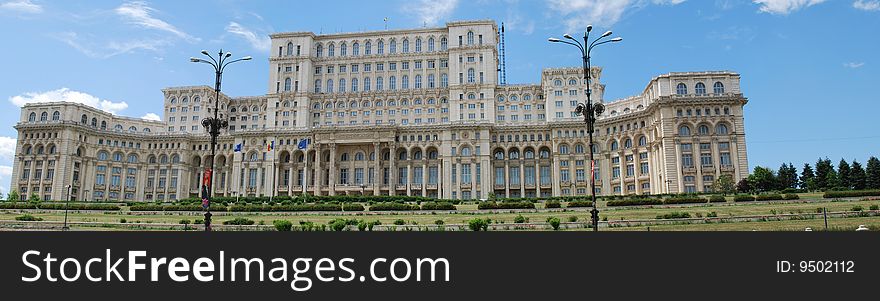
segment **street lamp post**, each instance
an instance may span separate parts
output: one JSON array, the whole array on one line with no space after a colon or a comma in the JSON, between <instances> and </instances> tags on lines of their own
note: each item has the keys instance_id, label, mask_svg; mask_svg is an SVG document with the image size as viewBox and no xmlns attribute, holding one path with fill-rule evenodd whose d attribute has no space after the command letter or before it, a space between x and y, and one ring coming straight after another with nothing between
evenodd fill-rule
<instances>
[{"instance_id":1,"label":"street lamp post","mask_svg":"<svg viewBox=\"0 0 880 301\"><path fill-rule=\"evenodd\" d=\"M68 216L69 202L71 197L72 185L66 185L66 191L67 195L65 199L66 203L65 204L65 211L64 224L61 231L65 231L69 230L68 223Z\"/></svg>"},{"instance_id":2,"label":"street lamp post","mask_svg":"<svg viewBox=\"0 0 880 301\"><path fill-rule=\"evenodd\" d=\"M603 44L622 41L622 38L618 37L606 40L602 40L611 35L612 31L608 31L592 41L589 40L589 35L592 29L592 25L588 25L583 36L583 43L565 33L564 38L574 42L549 37L548 42L569 44L578 48L582 58L584 78L587 86L586 92L587 100L586 104L579 103L576 108L576 113L583 115L589 137L591 169L590 182L592 207L591 216L593 231L598 231L599 212L597 208L595 189L595 174L594 147L593 136L596 117L602 113L605 109L602 103L593 104L591 100L591 51L595 47Z\"/></svg>"},{"instance_id":3,"label":"street lamp post","mask_svg":"<svg viewBox=\"0 0 880 301\"><path fill-rule=\"evenodd\" d=\"M216 59L203 49L201 53L211 59L211 62L200 58L191 57L190 61L196 63L205 63L211 65L215 71L215 83L214 116L203 119L201 123L208 132L211 137L211 161L204 173L202 197L202 205L205 211L205 216L204 220L205 226L205 231L211 231L210 197L212 192L212 180L216 145L220 130L228 127L228 121L224 118L218 117L219 107L219 94L221 90L222 73L229 64L240 61L251 60L250 56L227 61L232 54L221 49Z\"/></svg>"}]
</instances>

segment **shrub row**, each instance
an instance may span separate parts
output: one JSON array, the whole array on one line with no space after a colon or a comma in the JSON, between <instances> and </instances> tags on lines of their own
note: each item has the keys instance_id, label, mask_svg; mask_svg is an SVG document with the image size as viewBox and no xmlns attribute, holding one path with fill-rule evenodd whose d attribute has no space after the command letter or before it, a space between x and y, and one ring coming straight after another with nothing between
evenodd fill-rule
<instances>
[{"instance_id":1,"label":"shrub row","mask_svg":"<svg viewBox=\"0 0 880 301\"><path fill-rule=\"evenodd\" d=\"M755 198L756 201L762 201L779 200L783 200L783 199L782 195L778 194L763 194L759 195L756 195Z\"/></svg>"},{"instance_id":2,"label":"shrub row","mask_svg":"<svg viewBox=\"0 0 880 301\"><path fill-rule=\"evenodd\" d=\"M690 218L691 216L689 213L685 212L673 212L665 214L659 215L658 216L657 214L656 219L673 219L686 218Z\"/></svg>"},{"instance_id":3,"label":"shrub row","mask_svg":"<svg viewBox=\"0 0 880 301\"><path fill-rule=\"evenodd\" d=\"M63 203L0 203L0 209L34 209L57 210L64 210L66 205ZM92 204L74 203L69 205L68 209L73 210L114 210L120 210L120 206L113 204Z\"/></svg>"},{"instance_id":4,"label":"shrub row","mask_svg":"<svg viewBox=\"0 0 880 301\"><path fill-rule=\"evenodd\" d=\"M534 203L526 201L520 202L492 202L486 201L488 202L480 202L478 205L478 209L482 210L485 209L535 209Z\"/></svg>"},{"instance_id":5,"label":"shrub row","mask_svg":"<svg viewBox=\"0 0 880 301\"><path fill-rule=\"evenodd\" d=\"M274 205L273 203L287 204L298 203L317 203L340 202L346 203L357 202L361 202L365 203L372 202L403 202L418 203L436 201L442 201L457 204L462 200L444 200L426 197L416 196L350 196L346 195L334 196L317 196L307 195L305 196L274 196L270 202L269 197L216 197L212 198L212 202L225 204L238 203L250 203L259 204L268 203ZM178 203L190 204L193 203L201 203L201 198L192 198L178 199Z\"/></svg>"},{"instance_id":6,"label":"shrub row","mask_svg":"<svg viewBox=\"0 0 880 301\"><path fill-rule=\"evenodd\" d=\"M561 202L559 201L554 200L550 201L546 201L544 205L546 206L544 207L548 209L555 208L561 208Z\"/></svg>"},{"instance_id":7,"label":"shrub row","mask_svg":"<svg viewBox=\"0 0 880 301\"><path fill-rule=\"evenodd\" d=\"M577 201L572 201L568 202L567 207L568 208L588 207L592 207L593 203L591 201L587 200L581 200Z\"/></svg>"},{"instance_id":8,"label":"shrub row","mask_svg":"<svg viewBox=\"0 0 880 301\"><path fill-rule=\"evenodd\" d=\"M616 200L612 200L607 202L607 206L613 207L616 206L626 206L649 205L659 205L663 204L663 201L659 199L650 199L644 198L646 199L632 199Z\"/></svg>"},{"instance_id":9,"label":"shrub row","mask_svg":"<svg viewBox=\"0 0 880 301\"><path fill-rule=\"evenodd\" d=\"M371 211L405 211L420 210L420 206L416 205L394 202L385 202L381 203L377 203L370 206L369 209Z\"/></svg>"},{"instance_id":10,"label":"shrub row","mask_svg":"<svg viewBox=\"0 0 880 301\"><path fill-rule=\"evenodd\" d=\"M315 204L304 204L282 205L235 205L229 206L229 211L236 212L286 212L309 211L340 211L343 209L341 204L325 203L317 203ZM364 211L364 207L359 204L344 204L344 211Z\"/></svg>"},{"instance_id":11,"label":"shrub row","mask_svg":"<svg viewBox=\"0 0 880 301\"><path fill-rule=\"evenodd\" d=\"M857 190L855 191L828 191L824 193L823 198L832 198L853 197L876 196L880 196L880 190Z\"/></svg>"},{"instance_id":12,"label":"shrub row","mask_svg":"<svg viewBox=\"0 0 880 301\"><path fill-rule=\"evenodd\" d=\"M672 198L668 198L663 201L664 204L681 204L702 203L707 203L707 199L706 199L699 197L676 197Z\"/></svg>"},{"instance_id":13,"label":"shrub row","mask_svg":"<svg viewBox=\"0 0 880 301\"><path fill-rule=\"evenodd\" d=\"M425 202L427 203L423 203L421 209L424 210L456 210L456 208L454 204L447 202Z\"/></svg>"},{"instance_id":14,"label":"shrub row","mask_svg":"<svg viewBox=\"0 0 880 301\"><path fill-rule=\"evenodd\" d=\"M748 202L755 201L755 197L751 195L738 195L734 196L734 201L737 202Z\"/></svg>"},{"instance_id":15,"label":"shrub row","mask_svg":"<svg viewBox=\"0 0 880 301\"><path fill-rule=\"evenodd\" d=\"M726 198L724 196L718 195L714 195L709 198L709 202L712 203L721 203L726 202Z\"/></svg>"}]
</instances>

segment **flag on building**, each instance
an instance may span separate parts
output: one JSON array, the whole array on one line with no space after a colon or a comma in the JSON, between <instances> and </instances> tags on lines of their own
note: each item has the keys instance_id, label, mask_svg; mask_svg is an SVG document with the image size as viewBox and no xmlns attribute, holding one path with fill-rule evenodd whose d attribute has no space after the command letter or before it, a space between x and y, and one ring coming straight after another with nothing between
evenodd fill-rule
<instances>
[{"instance_id":1,"label":"flag on building","mask_svg":"<svg viewBox=\"0 0 880 301\"><path fill-rule=\"evenodd\" d=\"M267 151L272 151L274 148L274 141L272 141L267 144Z\"/></svg>"},{"instance_id":2,"label":"flag on building","mask_svg":"<svg viewBox=\"0 0 880 301\"><path fill-rule=\"evenodd\" d=\"M242 150L242 144L240 143L238 144L236 144L234 148L234 152L241 152Z\"/></svg>"},{"instance_id":3,"label":"flag on building","mask_svg":"<svg viewBox=\"0 0 880 301\"><path fill-rule=\"evenodd\" d=\"M309 140L305 139L303 139L299 141L298 145L298 149L302 150L307 148L309 143Z\"/></svg>"}]
</instances>

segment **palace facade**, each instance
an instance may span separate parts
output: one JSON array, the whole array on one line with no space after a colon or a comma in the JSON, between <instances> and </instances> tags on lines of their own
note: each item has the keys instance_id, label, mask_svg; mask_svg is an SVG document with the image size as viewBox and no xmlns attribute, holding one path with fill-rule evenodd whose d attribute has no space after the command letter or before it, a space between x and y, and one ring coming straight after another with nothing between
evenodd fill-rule
<instances>
[{"instance_id":1,"label":"palace facade","mask_svg":"<svg viewBox=\"0 0 880 301\"><path fill-rule=\"evenodd\" d=\"M213 115L214 90L206 86L164 88L164 112L162 122L118 116L81 104L60 102L28 104L22 108L11 185L23 198L36 193L41 199L64 200L70 184L71 200L157 201L198 196L203 169L214 160L214 196L343 195L412 195L456 199L484 199L492 193L499 197L589 195L588 139L583 118L572 113L578 102L586 102L583 68L544 68L539 84L503 85L498 81L498 29L494 21L448 22L445 27L320 35L309 32L273 33L267 95L248 97L220 96L220 115L229 121L229 129L219 136L216 159L210 156L210 140L200 120ZM596 157L596 191L599 195L698 192L711 190L713 181L726 174L737 180L748 176L743 111L747 100L740 90L740 74L726 71L668 73L653 78L637 96L606 102L606 112L598 118L594 150ZM600 82L602 68L592 67L593 101L602 102L605 86Z\"/></svg>"}]
</instances>

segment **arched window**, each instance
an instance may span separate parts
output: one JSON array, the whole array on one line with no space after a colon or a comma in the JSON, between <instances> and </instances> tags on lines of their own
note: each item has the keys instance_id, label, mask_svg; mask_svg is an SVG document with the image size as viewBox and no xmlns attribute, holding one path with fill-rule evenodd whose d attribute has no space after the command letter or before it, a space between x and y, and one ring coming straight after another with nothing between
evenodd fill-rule
<instances>
[{"instance_id":1,"label":"arched window","mask_svg":"<svg viewBox=\"0 0 880 301\"><path fill-rule=\"evenodd\" d=\"M412 159L415 160L421 160L422 158L422 152L419 150L415 150L412 155Z\"/></svg>"},{"instance_id":2,"label":"arched window","mask_svg":"<svg viewBox=\"0 0 880 301\"><path fill-rule=\"evenodd\" d=\"M398 160L405 161L403 160L407 160L407 152L405 151L400 151L398 155Z\"/></svg>"},{"instance_id":3,"label":"arched window","mask_svg":"<svg viewBox=\"0 0 880 301\"><path fill-rule=\"evenodd\" d=\"M353 92L357 92L358 90L358 80L357 78L353 78L351 82L351 91Z\"/></svg>"},{"instance_id":4,"label":"arched window","mask_svg":"<svg viewBox=\"0 0 880 301\"><path fill-rule=\"evenodd\" d=\"M370 84L370 79L369 77L365 77L363 81L363 91L370 91L370 87L371 83Z\"/></svg>"},{"instance_id":5,"label":"arched window","mask_svg":"<svg viewBox=\"0 0 880 301\"><path fill-rule=\"evenodd\" d=\"M721 123L716 126L716 134L720 135L724 135L728 134L728 128L725 124Z\"/></svg>"},{"instance_id":6,"label":"arched window","mask_svg":"<svg viewBox=\"0 0 880 301\"><path fill-rule=\"evenodd\" d=\"M334 44L330 44L329 46L328 44L328 57L334 57L335 55L335 46Z\"/></svg>"},{"instance_id":7,"label":"arched window","mask_svg":"<svg viewBox=\"0 0 880 301\"><path fill-rule=\"evenodd\" d=\"M173 154L175 155L172 155L171 160L172 163L178 163L180 162L180 158L177 154Z\"/></svg>"},{"instance_id":8,"label":"arched window","mask_svg":"<svg viewBox=\"0 0 880 301\"><path fill-rule=\"evenodd\" d=\"M562 154L567 154L569 153L569 149L567 145L563 144L559 146L559 153Z\"/></svg>"},{"instance_id":9,"label":"arched window","mask_svg":"<svg viewBox=\"0 0 880 301\"><path fill-rule=\"evenodd\" d=\"M318 80L315 80L314 91L316 93L321 93L321 85L322 81L320 79L316 79Z\"/></svg>"},{"instance_id":10,"label":"arched window","mask_svg":"<svg viewBox=\"0 0 880 301\"><path fill-rule=\"evenodd\" d=\"M134 154L130 154L128 157L128 163L136 163L138 162L138 158L137 155Z\"/></svg>"},{"instance_id":11,"label":"arched window","mask_svg":"<svg viewBox=\"0 0 880 301\"><path fill-rule=\"evenodd\" d=\"M448 75L444 73L442 74L441 75L441 83L440 87L443 88L448 87Z\"/></svg>"},{"instance_id":12,"label":"arched window","mask_svg":"<svg viewBox=\"0 0 880 301\"><path fill-rule=\"evenodd\" d=\"M706 94L706 90L705 86L702 82L698 82L695 86L695 93L698 95L704 95Z\"/></svg>"},{"instance_id":13,"label":"arched window","mask_svg":"<svg viewBox=\"0 0 880 301\"><path fill-rule=\"evenodd\" d=\"M415 77L414 88L417 89L421 89L422 87L422 76L420 75L416 75Z\"/></svg>"},{"instance_id":14,"label":"arched window","mask_svg":"<svg viewBox=\"0 0 880 301\"><path fill-rule=\"evenodd\" d=\"M287 56L292 56L293 54L293 46L292 42L289 42L287 45Z\"/></svg>"},{"instance_id":15,"label":"arched window","mask_svg":"<svg viewBox=\"0 0 880 301\"><path fill-rule=\"evenodd\" d=\"M364 53L365 55L369 55L371 54L371 50L372 44L370 41L367 41L365 44L364 49Z\"/></svg>"},{"instance_id":16,"label":"arched window","mask_svg":"<svg viewBox=\"0 0 880 301\"><path fill-rule=\"evenodd\" d=\"M377 44L377 54L383 54L384 52L384 41L380 40Z\"/></svg>"},{"instance_id":17,"label":"arched window","mask_svg":"<svg viewBox=\"0 0 880 301\"><path fill-rule=\"evenodd\" d=\"M144 128L143 131L143 132L148 133L152 131L148 128Z\"/></svg>"},{"instance_id":18,"label":"arched window","mask_svg":"<svg viewBox=\"0 0 880 301\"><path fill-rule=\"evenodd\" d=\"M320 44L319 43L316 47L316 57L322 57L323 55L323 46Z\"/></svg>"},{"instance_id":19,"label":"arched window","mask_svg":"<svg viewBox=\"0 0 880 301\"><path fill-rule=\"evenodd\" d=\"M340 46L340 56L344 56L343 57L347 55L347 45L346 43L342 43Z\"/></svg>"},{"instance_id":20,"label":"arched window","mask_svg":"<svg viewBox=\"0 0 880 301\"><path fill-rule=\"evenodd\" d=\"M582 144L576 144L575 147L575 153L579 154L583 154L585 152L584 147Z\"/></svg>"},{"instance_id":21,"label":"arched window","mask_svg":"<svg viewBox=\"0 0 880 301\"><path fill-rule=\"evenodd\" d=\"M137 130L138 129L134 126L130 126L128 130L130 131L128 132L136 132Z\"/></svg>"},{"instance_id":22,"label":"arched window","mask_svg":"<svg viewBox=\"0 0 880 301\"><path fill-rule=\"evenodd\" d=\"M251 153L250 157L250 161L254 162L258 161L258 156L256 152L252 152L254 153Z\"/></svg>"},{"instance_id":23,"label":"arched window","mask_svg":"<svg viewBox=\"0 0 880 301\"><path fill-rule=\"evenodd\" d=\"M680 83L677 85L676 94L681 95L686 95L687 93L687 87L684 83Z\"/></svg>"},{"instance_id":24,"label":"arched window","mask_svg":"<svg viewBox=\"0 0 880 301\"><path fill-rule=\"evenodd\" d=\"M429 74L428 77L428 88L432 88L431 89L435 88L435 78L434 74Z\"/></svg>"},{"instance_id":25,"label":"arched window","mask_svg":"<svg viewBox=\"0 0 880 301\"><path fill-rule=\"evenodd\" d=\"M28 120L30 122L35 122L36 120L36 114L33 112L32 111L29 115Z\"/></svg>"},{"instance_id":26,"label":"arched window","mask_svg":"<svg viewBox=\"0 0 880 301\"><path fill-rule=\"evenodd\" d=\"M577 80L575 79L570 79L568 84L571 85L577 85Z\"/></svg>"},{"instance_id":27,"label":"arched window","mask_svg":"<svg viewBox=\"0 0 880 301\"><path fill-rule=\"evenodd\" d=\"M60 119L60 112L58 111L54 111L52 117L52 121L59 121Z\"/></svg>"},{"instance_id":28,"label":"arched window","mask_svg":"<svg viewBox=\"0 0 880 301\"><path fill-rule=\"evenodd\" d=\"M514 160L519 159L519 151L515 149L514 149L509 152L509 159L510 159Z\"/></svg>"},{"instance_id":29,"label":"arched window","mask_svg":"<svg viewBox=\"0 0 880 301\"><path fill-rule=\"evenodd\" d=\"M409 51L409 41L406 39L405 38L402 42L402 52L404 53L408 53Z\"/></svg>"},{"instance_id":30,"label":"arched window","mask_svg":"<svg viewBox=\"0 0 880 301\"><path fill-rule=\"evenodd\" d=\"M88 119L86 114L83 114L81 117L81 122L82 124L86 124L88 123Z\"/></svg>"},{"instance_id":31,"label":"arched window","mask_svg":"<svg viewBox=\"0 0 880 301\"><path fill-rule=\"evenodd\" d=\"M554 86L562 86L562 81L558 79L556 80L554 80Z\"/></svg>"},{"instance_id":32,"label":"arched window","mask_svg":"<svg viewBox=\"0 0 880 301\"><path fill-rule=\"evenodd\" d=\"M376 90L378 91L382 91L384 89L383 86L383 78L381 77L377 77L376 80Z\"/></svg>"},{"instance_id":33,"label":"arched window","mask_svg":"<svg viewBox=\"0 0 880 301\"><path fill-rule=\"evenodd\" d=\"M532 150L528 149L524 152L524 158L527 159L534 159L534 152Z\"/></svg>"},{"instance_id":34,"label":"arched window","mask_svg":"<svg viewBox=\"0 0 880 301\"><path fill-rule=\"evenodd\" d=\"M434 160L438 158L438 152L435 150L430 150L428 153L428 159L433 160Z\"/></svg>"},{"instance_id":35,"label":"arched window","mask_svg":"<svg viewBox=\"0 0 880 301\"><path fill-rule=\"evenodd\" d=\"M97 119L93 117L91 121L91 126L93 127L97 127Z\"/></svg>"},{"instance_id":36,"label":"arched window","mask_svg":"<svg viewBox=\"0 0 880 301\"><path fill-rule=\"evenodd\" d=\"M291 82L292 84L291 78L286 78L284 82L284 91L291 91Z\"/></svg>"},{"instance_id":37,"label":"arched window","mask_svg":"<svg viewBox=\"0 0 880 301\"><path fill-rule=\"evenodd\" d=\"M394 76L390 76L389 79L389 90L393 90L392 91L396 90L396 77Z\"/></svg>"},{"instance_id":38,"label":"arched window","mask_svg":"<svg viewBox=\"0 0 880 301\"><path fill-rule=\"evenodd\" d=\"M435 41L433 37L430 37L428 41L428 52L433 52L435 48L434 45Z\"/></svg>"},{"instance_id":39,"label":"arched window","mask_svg":"<svg viewBox=\"0 0 880 301\"><path fill-rule=\"evenodd\" d=\"M360 54L360 47L358 42L354 42L352 46L352 55L355 56L359 56Z\"/></svg>"},{"instance_id":40,"label":"arched window","mask_svg":"<svg viewBox=\"0 0 880 301\"><path fill-rule=\"evenodd\" d=\"M101 127L99 127L103 130L106 130L107 126L106 121L102 121L101 123Z\"/></svg>"},{"instance_id":41,"label":"arched window","mask_svg":"<svg viewBox=\"0 0 880 301\"><path fill-rule=\"evenodd\" d=\"M541 149L540 152L540 158L545 159L549 158L550 155L549 150L545 149Z\"/></svg>"},{"instance_id":42,"label":"arched window","mask_svg":"<svg viewBox=\"0 0 880 301\"><path fill-rule=\"evenodd\" d=\"M349 161L349 154L347 153L342 153L340 157L340 161L346 162L344 161Z\"/></svg>"},{"instance_id":43,"label":"arched window","mask_svg":"<svg viewBox=\"0 0 880 301\"><path fill-rule=\"evenodd\" d=\"M714 93L717 94L723 94L724 92L724 85L720 82L715 82L714 85Z\"/></svg>"},{"instance_id":44,"label":"arched window","mask_svg":"<svg viewBox=\"0 0 880 301\"><path fill-rule=\"evenodd\" d=\"M641 146L645 146L647 145L647 141L645 136L641 136L639 139L638 145Z\"/></svg>"},{"instance_id":45,"label":"arched window","mask_svg":"<svg viewBox=\"0 0 880 301\"><path fill-rule=\"evenodd\" d=\"M474 33L471 31L470 30L467 34L467 44L469 45L473 45L474 43Z\"/></svg>"},{"instance_id":46,"label":"arched window","mask_svg":"<svg viewBox=\"0 0 880 301\"><path fill-rule=\"evenodd\" d=\"M698 127L698 134L701 135L709 135L709 128L707 125L703 124Z\"/></svg>"},{"instance_id":47,"label":"arched window","mask_svg":"<svg viewBox=\"0 0 880 301\"><path fill-rule=\"evenodd\" d=\"M394 54L396 53L396 49L397 43L396 45L396 40L392 39L389 43L389 52L390 54Z\"/></svg>"},{"instance_id":48,"label":"arched window","mask_svg":"<svg viewBox=\"0 0 880 301\"><path fill-rule=\"evenodd\" d=\"M98 154L98 160L105 161L108 159L109 154L105 151L100 151Z\"/></svg>"},{"instance_id":49,"label":"arched window","mask_svg":"<svg viewBox=\"0 0 880 301\"><path fill-rule=\"evenodd\" d=\"M118 152L113 154L113 161L120 162L121 162L123 158L123 154Z\"/></svg>"},{"instance_id":50,"label":"arched window","mask_svg":"<svg viewBox=\"0 0 880 301\"><path fill-rule=\"evenodd\" d=\"M618 150L619 146L618 142L616 141L612 141L611 146L611 150Z\"/></svg>"},{"instance_id":51,"label":"arched window","mask_svg":"<svg viewBox=\"0 0 880 301\"><path fill-rule=\"evenodd\" d=\"M46 112L42 112L40 116L40 121L43 122L47 121L48 119L48 113Z\"/></svg>"},{"instance_id":52,"label":"arched window","mask_svg":"<svg viewBox=\"0 0 880 301\"><path fill-rule=\"evenodd\" d=\"M691 134L691 129L686 125L682 125L679 129L679 135L682 136L690 136Z\"/></svg>"},{"instance_id":53,"label":"arched window","mask_svg":"<svg viewBox=\"0 0 880 301\"><path fill-rule=\"evenodd\" d=\"M421 38L417 38L415 42L415 52L418 53L422 52L422 42Z\"/></svg>"},{"instance_id":54,"label":"arched window","mask_svg":"<svg viewBox=\"0 0 880 301\"><path fill-rule=\"evenodd\" d=\"M124 127L120 124L116 124L118 125L115 125L114 129L118 131L121 131L123 128Z\"/></svg>"},{"instance_id":55,"label":"arched window","mask_svg":"<svg viewBox=\"0 0 880 301\"><path fill-rule=\"evenodd\" d=\"M441 40L441 51L446 51L448 48L448 41L446 37L442 37Z\"/></svg>"},{"instance_id":56,"label":"arched window","mask_svg":"<svg viewBox=\"0 0 880 301\"><path fill-rule=\"evenodd\" d=\"M504 152L500 150L497 150L494 154L494 158L497 160L503 160L504 158Z\"/></svg>"},{"instance_id":57,"label":"arched window","mask_svg":"<svg viewBox=\"0 0 880 301\"><path fill-rule=\"evenodd\" d=\"M327 93L332 93L333 91L333 79L328 79L327 81L327 85L326 89Z\"/></svg>"},{"instance_id":58,"label":"arched window","mask_svg":"<svg viewBox=\"0 0 880 301\"><path fill-rule=\"evenodd\" d=\"M466 147L462 147L460 153L461 156L465 156L466 157L471 156L471 151L469 147L465 146Z\"/></svg>"},{"instance_id":59,"label":"arched window","mask_svg":"<svg viewBox=\"0 0 880 301\"><path fill-rule=\"evenodd\" d=\"M363 152L359 152L355 154L355 161L364 161L364 157L365 157Z\"/></svg>"},{"instance_id":60,"label":"arched window","mask_svg":"<svg viewBox=\"0 0 880 301\"><path fill-rule=\"evenodd\" d=\"M474 83L475 81L475 71L473 68L469 68L467 71L467 79L468 83Z\"/></svg>"},{"instance_id":61,"label":"arched window","mask_svg":"<svg viewBox=\"0 0 880 301\"><path fill-rule=\"evenodd\" d=\"M407 75L403 75L401 79L401 89L405 89L403 90L409 89L409 79Z\"/></svg>"},{"instance_id":62,"label":"arched window","mask_svg":"<svg viewBox=\"0 0 880 301\"><path fill-rule=\"evenodd\" d=\"M339 92L345 92L346 83L344 78L340 79L339 78L338 91Z\"/></svg>"}]
</instances>

